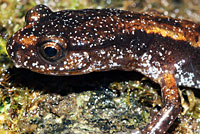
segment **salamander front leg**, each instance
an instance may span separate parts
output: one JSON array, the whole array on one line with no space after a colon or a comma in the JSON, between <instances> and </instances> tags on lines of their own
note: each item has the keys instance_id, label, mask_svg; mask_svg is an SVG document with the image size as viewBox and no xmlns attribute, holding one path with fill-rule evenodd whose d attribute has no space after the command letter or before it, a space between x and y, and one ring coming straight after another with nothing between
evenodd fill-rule
<instances>
[{"instance_id":1,"label":"salamander front leg","mask_svg":"<svg viewBox=\"0 0 200 134\"><path fill-rule=\"evenodd\" d=\"M176 118L181 111L181 102L179 93L174 76L171 74L164 74L161 82L162 98L163 108L153 117L151 122L149 124L142 132L142 134L162 134L166 133L166 132L173 123Z\"/></svg>"}]
</instances>

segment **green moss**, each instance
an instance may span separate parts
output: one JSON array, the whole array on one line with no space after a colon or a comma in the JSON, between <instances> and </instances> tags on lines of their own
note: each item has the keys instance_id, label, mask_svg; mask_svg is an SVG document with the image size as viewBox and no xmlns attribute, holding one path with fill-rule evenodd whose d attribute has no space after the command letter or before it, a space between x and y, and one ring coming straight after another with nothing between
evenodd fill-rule
<instances>
[{"instance_id":1,"label":"green moss","mask_svg":"<svg viewBox=\"0 0 200 134\"><path fill-rule=\"evenodd\" d=\"M8 97L4 99L2 98L1 97L0 108L0 113L6 113L6 112L10 107L11 106L10 102L10 98Z\"/></svg>"},{"instance_id":2,"label":"green moss","mask_svg":"<svg viewBox=\"0 0 200 134\"><path fill-rule=\"evenodd\" d=\"M1 37L0 38L0 54L3 55L7 54L6 47L6 43L7 41Z\"/></svg>"}]
</instances>

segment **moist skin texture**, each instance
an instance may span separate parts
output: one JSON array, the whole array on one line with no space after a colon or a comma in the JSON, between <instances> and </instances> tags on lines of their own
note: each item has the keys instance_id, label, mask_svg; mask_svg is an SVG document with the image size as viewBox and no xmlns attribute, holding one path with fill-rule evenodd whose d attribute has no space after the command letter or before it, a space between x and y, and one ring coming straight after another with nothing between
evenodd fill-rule
<instances>
[{"instance_id":1,"label":"moist skin texture","mask_svg":"<svg viewBox=\"0 0 200 134\"><path fill-rule=\"evenodd\" d=\"M28 11L26 18L26 25L12 36L7 43L7 50L16 67L26 68L36 72L48 75L79 75L97 71L121 70L128 71L137 71L161 85L163 108L152 119L148 126L139 132L143 134L164 134L173 123L177 116L181 111L181 106L180 97L177 86L183 86L187 87L200 88L200 26L192 22L159 15L151 15L113 9L102 9L66 10L55 12L51 11L47 6L39 5Z\"/></svg>"}]
</instances>

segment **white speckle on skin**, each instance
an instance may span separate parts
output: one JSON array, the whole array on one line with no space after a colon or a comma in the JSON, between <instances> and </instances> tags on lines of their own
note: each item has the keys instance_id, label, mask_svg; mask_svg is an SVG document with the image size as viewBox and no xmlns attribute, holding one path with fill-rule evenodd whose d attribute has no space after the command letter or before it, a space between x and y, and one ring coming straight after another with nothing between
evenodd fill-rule
<instances>
[{"instance_id":1,"label":"white speckle on skin","mask_svg":"<svg viewBox=\"0 0 200 134\"><path fill-rule=\"evenodd\" d=\"M24 64L24 66L27 66L28 61L25 61Z\"/></svg>"},{"instance_id":2,"label":"white speckle on skin","mask_svg":"<svg viewBox=\"0 0 200 134\"><path fill-rule=\"evenodd\" d=\"M174 64L174 66L176 69L175 77L178 82L177 84L181 86L192 87L200 88L200 84L198 80L195 79L195 75L194 72L187 72L182 70L182 66L184 65L186 61L184 60L179 61L178 63Z\"/></svg>"},{"instance_id":3,"label":"white speckle on skin","mask_svg":"<svg viewBox=\"0 0 200 134\"><path fill-rule=\"evenodd\" d=\"M38 66L41 68L39 69L45 69L45 66L43 65Z\"/></svg>"},{"instance_id":4,"label":"white speckle on skin","mask_svg":"<svg viewBox=\"0 0 200 134\"><path fill-rule=\"evenodd\" d=\"M66 68L60 67L59 70L62 71Z\"/></svg>"}]
</instances>

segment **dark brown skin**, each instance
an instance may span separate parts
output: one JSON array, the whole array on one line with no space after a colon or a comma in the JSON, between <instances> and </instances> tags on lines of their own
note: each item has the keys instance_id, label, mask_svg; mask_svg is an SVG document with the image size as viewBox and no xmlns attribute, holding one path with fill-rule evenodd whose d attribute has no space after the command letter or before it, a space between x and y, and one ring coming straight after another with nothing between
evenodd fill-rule
<instances>
[{"instance_id":1,"label":"dark brown skin","mask_svg":"<svg viewBox=\"0 0 200 134\"><path fill-rule=\"evenodd\" d=\"M181 111L181 105L179 92L177 86L200 88L200 25L194 23L189 21L176 19L164 16L141 14L128 11L124 11L113 9L104 9L66 10L57 12L53 12L47 7L43 5L39 5L28 11L26 18L26 26L14 34L9 40L7 44L7 50L16 67L26 68L39 73L50 75L78 75L98 71L121 70L128 71L136 71L140 72L160 85L162 93L163 106L159 113L155 116L146 128L141 132L144 134L161 134L166 132Z\"/></svg>"}]
</instances>

